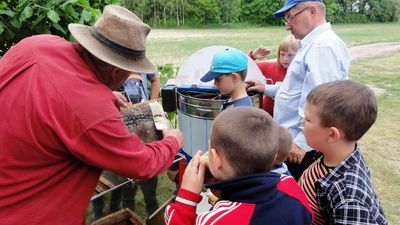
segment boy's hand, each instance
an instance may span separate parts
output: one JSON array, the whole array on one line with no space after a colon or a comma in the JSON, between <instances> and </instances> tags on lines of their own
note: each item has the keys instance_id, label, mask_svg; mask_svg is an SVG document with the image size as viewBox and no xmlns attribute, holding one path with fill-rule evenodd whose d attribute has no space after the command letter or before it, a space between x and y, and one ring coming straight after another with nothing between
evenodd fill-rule
<instances>
[{"instance_id":1,"label":"boy's hand","mask_svg":"<svg viewBox=\"0 0 400 225\"><path fill-rule=\"evenodd\" d=\"M295 144L293 142L292 146L291 153L290 151L288 158L286 159L290 162L300 164L302 161L305 155L305 151L299 147Z\"/></svg>"},{"instance_id":2,"label":"boy's hand","mask_svg":"<svg viewBox=\"0 0 400 225\"><path fill-rule=\"evenodd\" d=\"M206 164L200 163L200 157L202 153L201 151L198 151L194 156L187 166L182 179L181 188L185 189L192 192L197 193L199 194L202 190L204 181L204 177L205 165Z\"/></svg>"},{"instance_id":3,"label":"boy's hand","mask_svg":"<svg viewBox=\"0 0 400 225\"><path fill-rule=\"evenodd\" d=\"M268 48L261 46L252 51L251 56L252 54L253 59L262 59L268 56L271 52Z\"/></svg>"}]
</instances>

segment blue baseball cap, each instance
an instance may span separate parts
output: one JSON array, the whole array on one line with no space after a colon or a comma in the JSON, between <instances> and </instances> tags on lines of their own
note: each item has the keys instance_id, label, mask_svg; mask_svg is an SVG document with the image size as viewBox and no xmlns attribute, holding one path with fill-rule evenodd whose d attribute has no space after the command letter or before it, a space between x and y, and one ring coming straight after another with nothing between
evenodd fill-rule
<instances>
[{"instance_id":1,"label":"blue baseball cap","mask_svg":"<svg viewBox=\"0 0 400 225\"><path fill-rule=\"evenodd\" d=\"M283 7L274 13L273 15L275 18L279 18L284 17L285 12L289 10L293 7L297 5L298 3L305 2L322 2L322 0L287 0L285 3L284 7Z\"/></svg>"},{"instance_id":2,"label":"blue baseball cap","mask_svg":"<svg viewBox=\"0 0 400 225\"><path fill-rule=\"evenodd\" d=\"M242 71L247 69L248 61L248 56L240 50L233 48L228 48L216 53L213 58L210 68L209 72L204 75L200 80L203 82L207 82L212 80L222 75Z\"/></svg>"}]
</instances>

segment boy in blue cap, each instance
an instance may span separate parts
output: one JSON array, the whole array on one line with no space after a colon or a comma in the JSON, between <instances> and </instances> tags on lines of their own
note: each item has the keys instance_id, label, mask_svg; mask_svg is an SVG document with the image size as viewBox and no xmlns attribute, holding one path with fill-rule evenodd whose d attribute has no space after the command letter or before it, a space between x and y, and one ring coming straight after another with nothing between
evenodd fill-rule
<instances>
[{"instance_id":1,"label":"boy in blue cap","mask_svg":"<svg viewBox=\"0 0 400 225\"><path fill-rule=\"evenodd\" d=\"M222 106L221 111L231 107L244 106L252 106L251 100L247 93L246 88L244 82L247 74L248 58L246 54L241 51L234 48L227 48L219 52L214 55L209 72L200 79L202 82L206 82L214 80L214 85L218 87L219 91L223 94L230 95L230 98L225 101Z\"/></svg>"}]
</instances>

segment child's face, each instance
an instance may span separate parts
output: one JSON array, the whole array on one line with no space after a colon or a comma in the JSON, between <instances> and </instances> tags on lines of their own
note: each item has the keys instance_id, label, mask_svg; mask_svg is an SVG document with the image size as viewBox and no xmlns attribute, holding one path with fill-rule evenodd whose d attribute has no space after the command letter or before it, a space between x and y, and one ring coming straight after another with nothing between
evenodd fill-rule
<instances>
[{"instance_id":1,"label":"child's face","mask_svg":"<svg viewBox=\"0 0 400 225\"><path fill-rule=\"evenodd\" d=\"M216 78L215 77L214 84L214 85L218 87L219 91L223 94L231 94L235 88L235 83L232 75L230 74L228 75L223 75Z\"/></svg>"},{"instance_id":2,"label":"child's face","mask_svg":"<svg viewBox=\"0 0 400 225\"><path fill-rule=\"evenodd\" d=\"M319 124L321 124L320 116L318 114L318 107L307 102L305 106L304 114L305 116L302 122L305 137L308 145L318 151L319 151L323 152L325 148L328 143L328 139L330 130L328 127L323 127Z\"/></svg>"},{"instance_id":3,"label":"child's face","mask_svg":"<svg viewBox=\"0 0 400 225\"><path fill-rule=\"evenodd\" d=\"M279 56L279 63L286 69L288 68L294 57L296 53L296 51L289 47L287 51L280 51Z\"/></svg>"}]
</instances>

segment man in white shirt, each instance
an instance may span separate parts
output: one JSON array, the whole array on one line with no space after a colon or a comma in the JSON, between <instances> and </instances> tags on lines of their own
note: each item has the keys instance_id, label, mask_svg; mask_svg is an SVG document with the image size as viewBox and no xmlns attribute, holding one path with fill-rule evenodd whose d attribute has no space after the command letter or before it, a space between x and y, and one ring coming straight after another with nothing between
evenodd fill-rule
<instances>
[{"instance_id":1,"label":"man in white shirt","mask_svg":"<svg viewBox=\"0 0 400 225\"><path fill-rule=\"evenodd\" d=\"M296 38L300 40L299 48L295 57L289 67L286 76L284 80L273 85L266 85L257 81L247 81L249 91L258 91L275 98L274 115L274 119L281 125L287 128L293 139L293 144L291 152L287 160L289 169L294 178L298 179L311 162L314 154L311 148L307 145L301 125L301 120L304 119L304 107L307 95L314 87L320 84L331 81L348 79L348 74L350 63L350 56L347 48L344 42L335 34L331 28L331 24L326 21L326 9L322 0L287 0L284 7L274 13L274 17L278 18L283 17L286 25L286 30L289 30Z\"/></svg>"}]
</instances>

